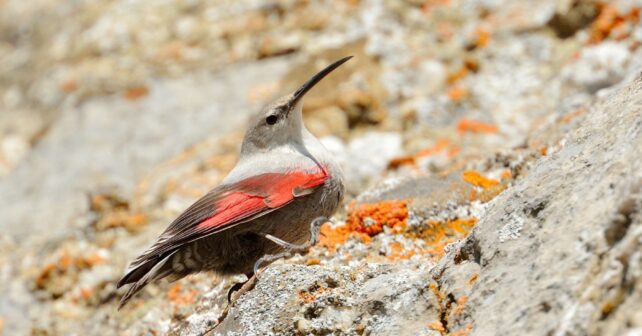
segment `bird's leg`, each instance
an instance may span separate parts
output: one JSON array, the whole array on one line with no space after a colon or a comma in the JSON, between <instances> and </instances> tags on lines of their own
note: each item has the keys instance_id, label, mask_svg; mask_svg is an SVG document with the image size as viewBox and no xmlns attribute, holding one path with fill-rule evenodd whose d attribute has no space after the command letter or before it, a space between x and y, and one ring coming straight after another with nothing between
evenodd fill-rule
<instances>
[{"instance_id":1,"label":"bird's leg","mask_svg":"<svg viewBox=\"0 0 642 336\"><path fill-rule=\"evenodd\" d=\"M259 234L263 237L286 249L286 251L276 254L266 255L257 260L253 269L256 276L259 269L262 264L268 264L281 258L289 256L293 253L306 251L317 243L319 239L321 225L330 220L326 217L322 216L316 218L311 222L310 229L310 237L308 241L300 245L292 244L270 234Z\"/></svg>"},{"instance_id":2,"label":"bird's leg","mask_svg":"<svg viewBox=\"0 0 642 336\"><path fill-rule=\"evenodd\" d=\"M265 255L255 262L254 266L253 270L254 268L255 275L259 275L258 274L259 269L262 264L269 264L279 259L293 255L291 251L286 251L276 254Z\"/></svg>"},{"instance_id":3,"label":"bird's leg","mask_svg":"<svg viewBox=\"0 0 642 336\"><path fill-rule=\"evenodd\" d=\"M247 279L246 281L240 282L235 283L228 291L228 295L227 296L229 305L232 301L232 295L237 291L243 288L244 285L250 281L254 275L254 273L247 273L246 275Z\"/></svg>"},{"instance_id":4,"label":"bird's leg","mask_svg":"<svg viewBox=\"0 0 642 336\"><path fill-rule=\"evenodd\" d=\"M327 217L322 216L316 218L311 222L310 229L310 237L308 241L302 244L298 245L287 242L281 239L270 234L259 234L267 239L284 248L290 252L304 252L317 243L319 239L321 225L329 221Z\"/></svg>"},{"instance_id":5,"label":"bird's leg","mask_svg":"<svg viewBox=\"0 0 642 336\"><path fill-rule=\"evenodd\" d=\"M248 280L242 283L240 287L234 292L230 296L231 301L232 305L238 298L247 292L254 288L257 279L255 274L248 274Z\"/></svg>"}]
</instances>

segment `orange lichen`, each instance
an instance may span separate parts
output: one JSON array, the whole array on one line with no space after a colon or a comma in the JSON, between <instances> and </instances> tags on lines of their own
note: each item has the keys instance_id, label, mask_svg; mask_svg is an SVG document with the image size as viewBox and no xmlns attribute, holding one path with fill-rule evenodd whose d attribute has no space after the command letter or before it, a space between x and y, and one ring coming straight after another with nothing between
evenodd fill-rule
<instances>
[{"instance_id":1,"label":"orange lichen","mask_svg":"<svg viewBox=\"0 0 642 336\"><path fill-rule=\"evenodd\" d=\"M177 283L171 287L167 294L169 300L177 305L191 304L195 302L195 299L198 292L196 289L192 288L185 290L183 290L181 283Z\"/></svg>"},{"instance_id":2,"label":"orange lichen","mask_svg":"<svg viewBox=\"0 0 642 336\"><path fill-rule=\"evenodd\" d=\"M479 274L476 273L474 274L468 279L467 283L472 286L475 282L476 283L479 277Z\"/></svg>"},{"instance_id":3,"label":"orange lichen","mask_svg":"<svg viewBox=\"0 0 642 336\"><path fill-rule=\"evenodd\" d=\"M498 127L492 124L476 120L464 119L460 119L457 125L457 130L461 133L469 132L474 133L498 133Z\"/></svg>"},{"instance_id":4,"label":"orange lichen","mask_svg":"<svg viewBox=\"0 0 642 336\"><path fill-rule=\"evenodd\" d=\"M446 330L441 322L442 321L436 321L429 324L428 327L429 328L433 330L437 331L441 333L444 333Z\"/></svg>"},{"instance_id":5,"label":"orange lichen","mask_svg":"<svg viewBox=\"0 0 642 336\"><path fill-rule=\"evenodd\" d=\"M79 292L79 297L84 300L88 300L92 298L94 294L94 293L93 289L84 287L86 288L81 288Z\"/></svg>"},{"instance_id":6,"label":"orange lichen","mask_svg":"<svg viewBox=\"0 0 642 336\"><path fill-rule=\"evenodd\" d=\"M403 200L390 200L372 204L362 204L355 206L349 214L346 221L346 225L350 231L364 233L370 236L376 235L383 231L384 225L395 230L401 230L407 226L408 212L407 201Z\"/></svg>"},{"instance_id":7,"label":"orange lichen","mask_svg":"<svg viewBox=\"0 0 642 336\"><path fill-rule=\"evenodd\" d=\"M474 201L478 199L478 194L477 190L473 189L471 189L470 192L469 199L470 201Z\"/></svg>"},{"instance_id":8,"label":"orange lichen","mask_svg":"<svg viewBox=\"0 0 642 336\"><path fill-rule=\"evenodd\" d=\"M57 275L65 274L73 269L78 270L88 269L105 262L105 258L96 253L91 253L86 256L74 257L70 256L64 249L56 261L45 264L39 272L35 279L36 288L44 289L46 287L48 280Z\"/></svg>"},{"instance_id":9,"label":"orange lichen","mask_svg":"<svg viewBox=\"0 0 642 336\"><path fill-rule=\"evenodd\" d=\"M173 61L183 61L185 52L190 48L185 42L179 40L173 40L168 42L161 46L155 56L162 62Z\"/></svg>"},{"instance_id":10,"label":"orange lichen","mask_svg":"<svg viewBox=\"0 0 642 336\"><path fill-rule=\"evenodd\" d=\"M350 232L345 225L334 228L329 224L327 223L322 226L320 232L319 245L324 247L332 251L334 251L338 245L342 244L350 237Z\"/></svg>"},{"instance_id":11,"label":"orange lichen","mask_svg":"<svg viewBox=\"0 0 642 336\"><path fill-rule=\"evenodd\" d=\"M442 22L438 22L436 26L436 32L439 37L444 40L446 40L452 38L454 34L455 30L455 29L451 23L443 21Z\"/></svg>"},{"instance_id":12,"label":"orange lichen","mask_svg":"<svg viewBox=\"0 0 642 336\"><path fill-rule=\"evenodd\" d=\"M56 265L52 263L46 265L41 269L39 274L36 278L35 282L37 287L40 288L44 288L46 282L54 272L58 269Z\"/></svg>"},{"instance_id":13,"label":"orange lichen","mask_svg":"<svg viewBox=\"0 0 642 336\"><path fill-rule=\"evenodd\" d=\"M487 178L480 174L479 172L470 170L472 171L465 171L463 174L463 179L467 182L475 186L480 187L486 189L498 185L499 181L492 179Z\"/></svg>"},{"instance_id":14,"label":"orange lichen","mask_svg":"<svg viewBox=\"0 0 642 336\"><path fill-rule=\"evenodd\" d=\"M107 213L96 223L96 227L98 230L102 230L121 227L131 232L135 232L141 229L147 222L147 218L144 214L140 213L130 213L126 210L118 210L111 212Z\"/></svg>"},{"instance_id":15,"label":"orange lichen","mask_svg":"<svg viewBox=\"0 0 642 336\"><path fill-rule=\"evenodd\" d=\"M462 296L457 300L457 307L453 310L453 314L456 316L457 316L461 315L465 308L468 298L468 296L464 296L466 295Z\"/></svg>"},{"instance_id":16,"label":"orange lichen","mask_svg":"<svg viewBox=\"0 0 642 336\"><path fill-rule=\"evenodd\" d=\"M408 155L410 156L404 156L393 158L393 159L389 161L388 166L389 169L394 169L404 165L413 165L416 163L416 159L414 156Z\"/></svg>"},{"instance_id":17,"label":"orange lichen","mask_svg":"<svg viewBox=\"0 0 642 336\"><path fill-rule=\"evenodd\" d=\"M478 27L475 31L475 39L474 44L475 48L483 48L487 46L490 41L490 37L491 37L490 33L486 30L484 28Z\"/></svg>"},{"instance_id":18,"label":"orange lichen","mask_svg":"<svg viewBox=\"0 0 642 336\"><path fill-rule=\"evenodd\" d=\"M319 265L321 262L321 260L317 258L311 258L307 260L306 261L306 265L310 266L313 265Z\"/></svg>"},{"instance_id":19,"label":"orange lichen","mask_svg":"<svg viewBox=\"0 0 642 336\"><path fill-rule=\"evenodd\" d=\"M60 88L63 92L68 93L70 93L74 91L78 88L78 84L76 80L72 78L64 80L60 83Z\"/></svg>"},{"instance_id":20,"label":"orange lichen","mask_svg":"<svg viewBox=\"0 0 642 336\"><path fill-rule=\"evenodd\" d=\"M448 73L446 80L449 85L452 85L464 78L472 72L477 72L479 69L479 63L476 59L469 58L464 60L463 64L458 69Z\"/></svg>"},{"instance_id":21,"label":"orange lichen","mask_svg":"<svg viewBox=\"0 0 642 336\"><path fill-rule=\"evenodd\" d=\"M599 14L596 19L592 24L589 31L589 43L598 43L609 37L620 39L626 38L630 33L632 29L631 26L639 21L640 17L640 8L633 8L627 13L620 13L618 9L615 5L605 3L600 5L599 10Z\"/></svg>"},{"instance_id":22,"label":"orange lichen","mask_svg":"<svg viewBox=\"0 0 642 336\"><path fill-rule=\"evenodd\" d=\"M441 321L440 324L444 327L443 323L448 324L448 320L449 316L447 312L450 308L450 302L446 299L446 295L442 292L434 282L429 285L429 289L432 291L436 298L439 305L438 309L441 317Z\"/></svg>"},{"instance_id":23,"label":"orange lichen","mask_svg":"<svg viewBox=\"0 0 642 336\"><path fill-rule=\"evenodd\" d=\"M82 258L77 258L76 261L76 267L81 268L90 268L97 265L101 264L105 262L105 258L99 254L97 253L93 253L86 256L88 257Z\"/></svg>"},{"instance_id":24,"label":"orange lichen","mask_svg":"<svg viewBox=\"0 0 642 336\"><path fill-rule=\"evenodd\" d=\"M451 101L459 101L469 96L469 91L468 89L464 87L456 86L447 91L447 95Z\"/></svg>"},{"instance_id":25,"label":"orange lichen","mask_svg":"<svg viewBox=\"0 0 642 336\"><path fill-rule=\"evenodd\" d=\"M387 257L389 259L394 261L395 260L406 260L408 259L417 253L417 251L413 249L409 250L406 250L402 243L397 242L393 242L389 244L390 252Z\"/></svg>"},{"instance_id":26,"label":"orange lichen","mask_svg":"<svg viewBox=\"0 0 642 336\"><path fill-rule=\"evenodd\" d=\"M617 304L613 302L607 302L602 305L601 310L603 315L607 315L611 313L617 306Z\"/></svg>"},{"instance_id":27,"label":"orange lichen","mask_svg":"<svg viewBox=\"0 0 642 336\"><path fill-rule=\"evenodd\" d=\"M179 283L174 284L167 293L167 296L169 300L175 300L178 298L182 288L182 285Z\"/></svg>"},{"instance_id":28,"label":"orange lichen","mask_svg":"<svg viewBox=\"0 0 642 336\"><path fill-rule=\"evenodd\" d=\"M512 173L510 169L505 169L501 174L500 176L502 180L511 180L513 177Z\"/></svg>"},{"instance_id":29,"label":"orange lichen","mask_svg":"<svg viewBox=\"0 0 642 336\"><path fill-rule=\"evenodd\" d=\"M330 290L329 288L323 287L318 287L311 291L301 291L296 295L306 304L307 304L315 301L319 295Z\"/></svg>"},{"instance_id":30,"label":"orange lichen","mask_svg":"<svg viewBox=\"0 0 642 336\"><path fill-rule=\"evenodd\" d=\"M421 150L416 153L412 155L400 157L394 159L390 161L388 167L393 169L403 165L412 165L416 164L417 160L422 158L431 156L436 155L445 151L448 158L451 158L455 156L459 153L459 149L456 145L452 144L450 140L443 138L445 139L439 139L434 145Z\"/></svg>"},{"instance_id":31,"label":"orange lichen","mask_svg":"<svg viewBox=\"0 0 642 336\"><path fill-rule=\"evenodd\" d=\"M422 238L426 242L427 252L437 258L440 258L444 254L446 245L451 243L466 236L477 222L477 218L462 218L460 219L455 219L444 222L436 221L429 221L425 223L425 228L419 232L408 233L410 238Z\"/></svg>"},{"instance_id":32,"label":"orange lichen","mask_svg":"<svg viewBox=\"0 0 642 336\"><path fill-rule=\"evenodd\" d=\"M585 114L588 110L586 107L582 107L567 113L560 117L558 123L563 125L569 123L576 118Z\"/></svg>"},{"instance_id":33,"label":"orange lichen","mask_svg":"<svg viewBox=\"0 0 642 336\"><path fill-rule=\"evenodd\" d=\"M149 89L145 86L136 86L134 87L128 88L123 94L123 98L127 100L132 101L138 100L148 95L149 93Z\"/></svg>"},{"instance_id":34,"label":"orange lichen","mask_svg":"<svg viewBox=\"0 0 642 336\"><path fill-rule=\"evenodd\" d=\"M68 255L66 251L63 251L63 252L59 259L57 264L61 269L65 270L76 264L72 258Z\"/></svg>"},{"instance_id":35,"label":"orange lichen","mask_svg":"<svg viewBox=\"0 0 642 336\"><path fill-rule=\"evenodd\" d=\"M319 245L333 251L351 237L356 237L360 239L365 243L369 243L372 236L376 235L383 231L383 227L388 227L395 231L399 232L405 228L407 224L408 213L407 202L405 201L393 200L395 201L385 201L374 204L370 204L350 205L351 209L346 220L346 224L334 227L326 223L321 228Z\"/></svg>"},{"instance_id":36,"label":"orange lichen","mask_svg":"<svg viewBox=\"0 0 642 336\"><path fill-rule=\"evenodd\" d=\"M447 77L447 83L449 84L453 84L464 78L468 75L469 71L467 67L463 66L457 70L448 74Z\"/></svg>"},{"instance_id":37,"label":"orange lichen","mask_svg":"<svg viewBox=\"0 0 642 336\"><path fill-rule=\"evenodd\" d=\"M365 243L369 243L371 239L367 234L363 233L356 232L352 232L346 225L341 225L333 228L330 224L326 223L321 228L320 232L319 245L326 248L331 251L335 251L338 246L344 243L351 237L356 237L360 239Z\"/></svg>"},{"instance_id":38,"label":"orange lichen","mask_svg":"<svg viewBox=\"0 0 642 336\"><path fill-rule=\"evenodd\" d=\"M467 324L462 328L458 330L451 333L450 336L467 336L472 331L473 327L473 325L471 324Z\"/></svg>"},{"instance_id":39,"label":"orange lichen","mask_svg":"<svg viewBox=\"0 0 642 336\"><path fill-rule=\"evenodd\" d=\"M298 295L299 299L300 299L305 303L307 304L308 303L314 302L316 298L315 297L313 294L306 292L299 292Z\"/></svg>"},{"instance_id":40,"label":"orange lichen","mask_svg":"<svg viewBox=\"0 0 642 336\"><path fill-rule=\"evenodd\" d=\"M478 195L477 199L484 203L489 201L491 200L500 194L507 188L507 184L503 183L491 186L485 189Z\"/></svg>"},{"instance_id":41,"label":"orange lichen","mask_svg":"<svg viewBox=\"0 0 642 336\"><path fill-rule=\"evenodd\" d=\"M450 0L425 0L422 5L422 10L424 14L428 14L436 7L440 7L445 6L449 4Z\"/></svg>"},{"instance_id":42,"label":"orange lichen","mask_svg":"<svg viewBox=\"0 0 642 336\"><path fill-rule=\"evenodd\" d=\"M446 295L440 291L436 284L435 283L431 283L429 286L429 288L437 298L440 303L444 301L446 297Z\"/></svg>"}]
</instances>

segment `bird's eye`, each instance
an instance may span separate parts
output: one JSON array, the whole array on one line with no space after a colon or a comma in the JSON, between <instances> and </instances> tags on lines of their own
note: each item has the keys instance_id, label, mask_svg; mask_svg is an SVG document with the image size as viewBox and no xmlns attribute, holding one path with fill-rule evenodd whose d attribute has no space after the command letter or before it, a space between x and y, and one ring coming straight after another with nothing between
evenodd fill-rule
<instances>
[{"instance_id":1,"label":"bird's eye","mask_svg":"<svg viewBox=\"0 0 642 336\"><path fill-rule=\"evenodd\" d=\"M266 118L266 123L269 125L273 125L278 121L278 117L275 115L271 115Z\"/></svg>"}]
</instances>

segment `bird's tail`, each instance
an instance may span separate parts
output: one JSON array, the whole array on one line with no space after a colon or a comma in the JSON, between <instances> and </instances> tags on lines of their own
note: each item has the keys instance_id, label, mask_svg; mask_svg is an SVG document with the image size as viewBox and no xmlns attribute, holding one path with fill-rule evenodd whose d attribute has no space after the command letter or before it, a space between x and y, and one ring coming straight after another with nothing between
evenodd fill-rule
<instances>
[{"instance_id":1,"label":"bird's tail","mask_svg":"<svg viewBox=\"0 0 642 336\"><path fill-rule=\"evenodd\" d=\"M159 280L166 277L172 273L172 267L168 263L168 261L173 255L175 252L170 254L154 265L147 272L134 282L133 282L131 286L123 296L120 301L118 308L118 310L125 306L128 301L138 292L142 289L149 283L155 280ZM119 282L118 287L122 286L124 278ZM132 273L129 271L128 275Z\"/></svg>"}]
</instances>

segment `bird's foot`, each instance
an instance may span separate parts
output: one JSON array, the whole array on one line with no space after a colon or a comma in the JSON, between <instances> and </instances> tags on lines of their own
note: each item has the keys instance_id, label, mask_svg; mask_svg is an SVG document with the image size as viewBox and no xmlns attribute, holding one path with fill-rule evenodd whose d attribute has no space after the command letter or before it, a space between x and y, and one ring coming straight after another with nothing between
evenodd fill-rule
<instances>
[{"instance_id":1,"label":"bird's foot","mask_svg":"<svg viewBox=\"0 0 642 336\"><path fill-rule=\"evenodd\" d=\"M247 280L240 282L235 283L227 292L227 303L228 305L233 302L232 301L232 295L236 292L243 288L247 282L248 283L253 276L254 278L254 273L248 273L247 275L246 273Z\"/></svg>"},{"instance_id":2,"label":"bird's foot","mask_svg":"<svg viewBox=\"0 0 642 336\"><path fill-rule=\"evenodd\" d=\"M290 256L294 253L301 252L306 252L319 241L320 229L323 224L329 221L328 217L322 216L316 218L311 222L310 229L310 237L308 241L300 245L292 244L270 234L260 234L265 238L286 249L286 251L276 254L265 255L258 260L256 262L253 269L255 275L258 279L259 269L263 264L268 264L282 258Z\"/></svg>"},{"instance_id":3,"label":"bird's foot","mask_svg":"<svg viewBox=\"0 0 642 336\"><path fill-rule=\"evenodd\" d=\"M257 278L255 274L247 274L248 280L244 281L246 282L237 283L231 287L228 293L228 304L233 305L236 301L241 296L252 289L253 289L256 284Z\"/></svg>"}]
</instances>

